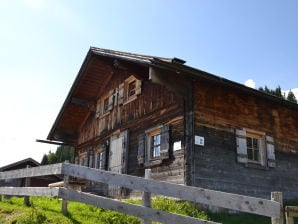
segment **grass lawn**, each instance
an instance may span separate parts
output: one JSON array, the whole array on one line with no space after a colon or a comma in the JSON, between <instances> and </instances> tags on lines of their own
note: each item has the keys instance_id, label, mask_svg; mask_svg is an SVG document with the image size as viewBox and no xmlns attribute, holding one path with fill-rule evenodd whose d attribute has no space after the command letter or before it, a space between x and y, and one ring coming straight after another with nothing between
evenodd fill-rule
<instances>
[{"instance_id":1,"label":"grass lawn","mask_svg":"<svg viewBox=\"0 0 298 224\"><path fill-rule=\"evenodd\" d=\"M56 223L63 224L92 224L96 223L101 224L138 224L141 222L138 218L92 206L76 202L69 202L68 210L69 212L68 216L63 216L61 212L61 200L57 198L41 197L30 197L31 205L29 208L23 204L23 198L17 197L13 197L9 199L3 199L0 202L0 223L7 224L30 224L34 223L39 224L52 224ZM199 210L192 203L175 201L170 199L160 197L153 200L153 207L157 209L199 218L227 224L271 224L271 219L270 218L242 213L237 214L215 213L210 213ZM140 201L132 200L125 200L129 203L140 204Z\"/></svg>"}]
</instances>

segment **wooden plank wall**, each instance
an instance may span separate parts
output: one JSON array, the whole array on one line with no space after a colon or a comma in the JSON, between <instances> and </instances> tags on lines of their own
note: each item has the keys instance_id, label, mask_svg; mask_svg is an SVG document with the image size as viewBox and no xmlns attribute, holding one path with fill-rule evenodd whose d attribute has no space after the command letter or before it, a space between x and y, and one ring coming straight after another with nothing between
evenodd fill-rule
<instances>
[{"instance_id":1,"label":"wooden plank wall","mask_svg":"<svg viewBox=\"0 0 298 224\"><path fill-rule=\"evenodd\" d=\"M283 191L285 199L294 198L298 198L298 188L297 190L298 177L297 173L298 167L298 113L292 109L288 109L248 95L229 89L201 82L196 84L195 107L195 134L201 136L205 137L205 146L195 146L195 155L193 171L195 173L194 182L194 186L253 196L268 197L272 191ZM243 128L243 127L261 131L274 137L276 144L276 167L268 169L260 167L246 167L236 161L236 147L235 128Z\"/></svg>"},{"instance_id":2,"label":"wooden plank wall","mask_svg":"<svg viewBox=\"0 0 298 224\"><path fill-rule=\"evenodd\" d=\"M99 96L109 92L110 90L118 87L123 81L133 74L138 79L142 79L142 94L137 97L137 99L127 104L114 106L110 113L97 119L94 113L90 113L86 119L79 132L79 143L77 149L77 153L87 152L91 148L95 147L96 145L104 143L116 130L120 131L129 130L128 165L127 173L133 175L140 176L144 176L144 171L145 167L140 167L137 163L138 141L138 135L149 129L163 124L167 124L171 126L171 142L182 141L182 149L174 152L169 160L163 163L163 167L159 166L152 167L152 178L183 184L184 182L184 118L183 114L184 108L184 104L183 97L179 96L160 85L152 83L149 79L148 74L135 74L127 71L111 69L105 72L113 72L110 82L106 84L105 88L100 90Z\"/></svg>"},{"instance_id":3,"label":"wooden plank wall","mask_svg":"<svg viewBox=\"0 0 298 224\"><path fill-rule=\"evenodd\" d=\"M196 82L195 91L195 108L196 126L204 125L208 127L212 127L223 130L229 131L230 128L249 128L255 130L264 132L269 135L274 137L277 145L277 150L287 152L296 151L298 154L298 114L297 110L276 103L270 102L268 100L229 88L225 86L217 85L202 81Z\"/></svg>"}]
</instances>

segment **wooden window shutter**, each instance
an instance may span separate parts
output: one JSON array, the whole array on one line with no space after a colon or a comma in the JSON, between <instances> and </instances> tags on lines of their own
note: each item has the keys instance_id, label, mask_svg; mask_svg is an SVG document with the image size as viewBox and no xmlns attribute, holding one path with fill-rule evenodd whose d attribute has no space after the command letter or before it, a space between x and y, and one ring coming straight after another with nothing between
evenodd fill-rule
<instances>
[{"instance_id":1,"label":"wooden window shutter","mask_svg":"<svg viewBox=\"0 0 298 224\"><path fill-rule=\"evenodd\" d=\"M97 101L96 108L96 118L100 117L101 113L101 99Z\"/></svg>"},{"instance_id":2,"label":"wooden window shutter","mask_svg":"<svg viewBox=\"0 0 298 224\"><path fill-rule=\"evenodd\" d=\"M119 85L118 96L118 105L122 105L124 101L124 83L122 83Z\"/></svg>"},{"instance_id":3,"label":"wooden window shutter","mask_svg":"<svg viewBox=\"0 0 298 224\"><path fill-rule=\"evenodd\" d=\"M137 156L138 164L141 165L145 163L145 140L146 136L145 133L143 133L138 136L138 154Z\"/></svg>"},{"instance_id":4,"label":"wooden window shutter","mask_svg":"<svg viewBox=\"0 0 298 224\"><path fill-rule=\"evenodd\" d=\"M267 157L267 161L268 167L274 167L276 166L275 153L274 138L270 136L266 136L266 143Z\"/></svg>"},{"instance_id":5,"label":"wooden window shutter","mask_svg":"<svg viewBox=\"0 0 298 224\"><path fill-rule=\"evenodd\" d=\"M138 95L142 94L141 93L142 81L140 80L136 80L136 90L135 94Z\"/></svg>"},{"instance_id":6,"label":"wooden window shutter","mask_svg":"<svg viewBox=\"0 0 298 224\"><path fill-rule=\"evenodd\" d=\"M127 173L128 161L128 143L129 139L128 130L126 130L123 132L122 143L122 147L123 151L122 156L122 173L125 174Z\"/></svg>"},{"instance_id":7,"label":"wooden window shutter","mask_svg":"<svg viewBox=\"0 0 298 224\"><path fill-rule=\"evenodd\" d=\"M113 109L114 99L114 90L112 90L109 92L108 105L108 111L112 110Z\"/></svg>"},{"instance_id":8,"label":"wooden window shutter","mask_svg":"<svg viewBox=\"0 0 298 224\"><path fill-rule=\"evenodd\" d=\"M104 151L99 154L100 166L99 168L102 170L105 170L106 164L106 151Z\"/></svg>"},{"instance_id":9,"label":"wooden window shutter","mask_svg":"<svg viewBox=\"0 0 298 224\"><path fill-rule=\"evenodd\" d=\"M248 161L247 149L246 136L246 132L245 130L237 129L236 131L236 135L237 153L237 161L240 163L247 163Z\"/></svg>"},{"instance_id":10,"label":"wooden window shutter","mask_svg":"<svg viewBox=\"0 0 298 224\"><path fill-rule=\"evenodd\" d=\"M95 152L91 151L89 153L89 164L88 164L90 168L93 168L94 157L94 153Z\"/></svg>"},{"instance_id":11,"label":"wooden window shutter","mask_svg":"<svg viewBox=\"0 0 298 224\"><path fill-rule=\"evenodd\" d=\"M167 159L169 158L170 142L170 127L169 125L165 125L161 127L161 134L160 151L160 158L163 159Z\"/></svg>"}]
</instances>

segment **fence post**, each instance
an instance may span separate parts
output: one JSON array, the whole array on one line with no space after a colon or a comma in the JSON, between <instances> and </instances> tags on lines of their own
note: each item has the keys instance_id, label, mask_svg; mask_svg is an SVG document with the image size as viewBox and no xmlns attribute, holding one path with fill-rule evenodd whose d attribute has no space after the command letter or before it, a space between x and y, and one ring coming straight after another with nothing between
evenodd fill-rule
<instances>
[{"instance_id":1,"label":"fence post","mask_svg":"<svg viewBox=\"0 0 298 224\"><path fill-rule=\"evenodd\" d=\"M68 213L67 209L68 201L66 199L62 199L62 212L64 216L65 214L65 217ZM69 182L69 177L68 175L64 175L64 181L63 186L64 188L68 188ZM69 163L68 159L67 161L66 159L65 163Z\"/></svg>"},{"instance_id":2,"label":"fence post","mask_svg":"<svg viewBox=\"0 0 298 224\"><path fill-rule=\"evenodd\" d=\"M30 206L30 196L24 196L24 203L26 206ZM31 183L29 182L31 182L29 177L26 177L25 180L25 187L30 187ZM29 169L30 167L30 165L27 165L26 168Z\"/></svg>"},{"instance_id":3,"label":"fence post","mask_svg":"<svg viewBox=\"0 0 298 224\"><path fill-rule=\"evenodd\" d=\"M146 207L151 208L151 192L143 192L142 197L142 206ZM151 177L151 169L145 169L145 179L150 179ZM152 224L152 221L150 220L142 220L141 224Z\"/></svg>"},{"instance_id":4,"label":"fence post","mask_svg":"<svg viewBox=\"0 0 298 224\"><path fill-rule=\"evenodd\" d=\"M283 202L283 197L282 192L271 192L271 200L274 201L279 202L280 204L280 217L278 218L271 218L271 223L274 224L284 224L284 219Z\"/></svg>"}]
</instances>

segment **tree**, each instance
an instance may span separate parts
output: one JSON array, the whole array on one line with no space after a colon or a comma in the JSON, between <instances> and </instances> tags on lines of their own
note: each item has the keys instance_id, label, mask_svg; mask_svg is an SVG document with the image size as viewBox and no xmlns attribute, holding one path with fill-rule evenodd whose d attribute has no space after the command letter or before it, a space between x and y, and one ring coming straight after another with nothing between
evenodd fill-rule
<instances>
[{"instance_id":1,"label":"tree","mask_svg":"<svg viewBox=\"0 0 298 224\"><path fill-rule=\"evenodd\" d=\"M74 161L74 148L70 146L58 146L55 153L54 153L50 151L49 152L47 155L45 154L42 159L41 165L45 165L58 163L65 162L65 160L67 160L71 163L75 162Z\"/></svg>"},{"instance_id":2,"label":"tree","mask_svg":"<svg viewBox=\"0 0 298 224\"><path fill-rule=\"evenodd\" d=\"M48 165L49 164L49 160L47 155L45 154L44 153L41 163L41 165Z\"/></svg>"},{"instance_id":3,"label":"tree","mask_svg":"<svg viewBox=\"0 0 298 224\"><path fill-rule=\"evenodd\" d=\"M297 100L293 92L290 90L286 99L292 102L297 103Z\"/></svg>"}]
</instances>

